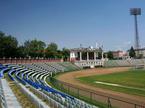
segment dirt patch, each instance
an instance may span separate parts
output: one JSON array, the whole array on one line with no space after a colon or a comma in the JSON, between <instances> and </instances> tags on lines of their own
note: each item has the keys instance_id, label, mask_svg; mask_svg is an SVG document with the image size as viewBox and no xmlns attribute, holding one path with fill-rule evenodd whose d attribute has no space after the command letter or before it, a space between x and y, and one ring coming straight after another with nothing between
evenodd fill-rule
<instances>
[{"instance_id":1,"label":"dirt patch","mask_svg":"<svg viewBox=\"0 0 145 108\"><path fill-rule=\"evenodd\" d=\"M114 68L100 68L90 69L77 71L63 74L58 76L57 79L58 79L64 82L69 83L78 87L80 88L84 87L82 88L90 89L96 92L97 93L107 96L118 99L121 100L119 99L126 101L138 104L145 105L145 97L143 97L132 95L127 94L113 91L105 89L99 88L86 84L84 84L76 80L76 78L81 77L96 75L102 74L106 74L118 72L123 72L128 70L130 68L126 67L118 67ZM123 107L125 108L124 105ZM127 108L129 108L128 106ZM131 106L130 108L132 108Z\"/></svg>"}]
</instances>

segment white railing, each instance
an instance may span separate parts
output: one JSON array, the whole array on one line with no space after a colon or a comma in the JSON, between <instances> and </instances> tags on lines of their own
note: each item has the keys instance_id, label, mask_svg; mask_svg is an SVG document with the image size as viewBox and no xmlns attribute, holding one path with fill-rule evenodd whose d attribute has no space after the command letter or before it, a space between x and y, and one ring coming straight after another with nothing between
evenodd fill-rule
<instances>
[{"instance_id":1,"label":"white railing","mask_svg":"<svg viewBox=\"0 0 145 108\"><path fill-rule=\"evenodd\" d=\"M81 61L76 61L75 64L80 67L92 67L92 68L96 66L103 66L104 64L105 63L101 60L83 60Z\"/></svg>"}]
</instances>

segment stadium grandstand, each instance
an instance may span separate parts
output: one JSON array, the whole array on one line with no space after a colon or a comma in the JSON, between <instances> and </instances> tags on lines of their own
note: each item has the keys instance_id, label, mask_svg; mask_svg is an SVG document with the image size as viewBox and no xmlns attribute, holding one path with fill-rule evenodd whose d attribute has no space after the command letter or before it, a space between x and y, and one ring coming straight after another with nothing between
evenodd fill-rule
<instances>
[{"instance_id":1,"label":"stadium grandstand","mask_svg":"<svg viewBox=\"0 0 145 108\"><path fill-rule=\"evenodd\" d=\"M104 62L104 66L107 67L135 67L136 68L140 67L144 68L145 63L145 59L127 59L125 60L107 60Z\"/></svg>"},{"instance_id":2,"label":"stadium grandstand","mask_svg":"<svg viewBox=\"0 0 145 108\"><path fill-rule=\"evenodd\" d=\"M21 105L14 94L9 86L8 81L5 79L6 75L13 81L15 85L19 86L21 90L26 95L29 97L31 96L31 101L33 102L31 103L36 102L37 107L46 108L52 107L53 104L56 108L78 108L80 107L85 108L97 108L96 106L92 105L89 104L85 102L67 94L60 91L52 87L49 83L49 78L54 75L58 73L73 71L79 70L82 69L82 66L76 65L70 62L42 62L44 63L38 62L40 63L11 64L0 64L0 90L1 100L0 98L1 106L3 108L10 108L13 106L19 108L23 107ZM103 61L105 67L115 67L134 66L132 67L139 65L144 65L145 60L143 59L131 59L129 60L113 60ZM33 94L34 91L42 97L47 101L50 103L48 104L44 103L43 101Z\"/></svg>"},{"instance_id":3,"label":"stadium grandstand","mask_svg":"<svg viewBox=\"0 0 145 108\"><path fill-rule=\"evenodd\" d=\"M79 107L86 108L98 108L85 102L67 94L55 89L56 88L51 87L48 82L49 77L53 74L59 73L67 71L72 71L81 69L79 67L69 62L60 63L56 62L51 62L53 63L48 62L50 63L43 63L15 64L6 64L0 65L0 90L1 100L0 98L1 106L3 108L12 108L12 106L19 108L21 108L22 107L20 103L18 101L10 88L6 79L5 78L4 74L8 73L7 74L9 77L14 83L15 84L20 87L24 94L31 98L32 103L36 103L36 106L39 108L47 108L56 106L54 107L57 108L81 108ZM38 98L32 93L31 94L30 88L42 97L47 101L50 103L47 105Z\"/></svg>"}]
</instances>

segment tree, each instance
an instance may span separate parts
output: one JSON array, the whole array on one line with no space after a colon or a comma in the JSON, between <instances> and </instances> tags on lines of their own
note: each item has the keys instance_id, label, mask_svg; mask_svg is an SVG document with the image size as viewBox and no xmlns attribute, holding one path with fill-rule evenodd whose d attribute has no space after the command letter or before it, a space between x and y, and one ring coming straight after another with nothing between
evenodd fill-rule
<instances>
[{"instance_id":1,"label":"tree","mask_svg":"<svg viewBox=\"0 0 145 108\"><path fill-rule=\"evenodd\" d=\"M7 57L5 58L12 57L16 57L17 55L17 50L18 42L16 38L10 35L6 35L2 32L0 32L0 50L1 54L0 52L0 57Z\"/></svg>"},{"instance_id":2,"label":"tree","mask_svg":"<svg viewBox=\"0 0 145 108\"><path fill-rule=\"evenodd\" d=\"M17 57L22 57L22 58L26 57L25 47L23 46L19 46L17 49Z\"/></svg>"},{"instance_id":3,"label":"tree","mask_svg":"<svg viewBox=\"0 0 145 108\"><path fill-rule=\"evenodd\" d=\"M50 43L46 49L46 54L45 52L46 57L53 58L59 58L57 56L58 52L57 51L58 47L56 43Z\"/></svg>"},{"instance_id":4,"label":"tree","mask_svg":"<svg viewBox=\"0 0 145 108\"><path fill-rule=\"evenodd\" d=\"M52 43L49 44L47 48L47 50L53 51L57 51L58 47L57 44L52 42Z\"/></svg>"},{"instance_id":5,"label":"tree","mask_svg":"<svg viewBox=\"0 0 145 108\"><path fill-rule=\"evenodd\" d=\"M28 40L24 42L25 54L26 52L27 57L31 56L32 57L44 57L44 50L46 46L46 44L42 41L34 39L35 40Z\"/></svg>"},{"instance_id":6,"label":"tree","mask_svg":"<svg viewBox=\"0 0 145 108\"><path fill-rule=\"evenodd\" d=\"M135 57L136 57L135 51L133 47L134 46L132 46L129 51L129 56L134 58Z\"/></svg>"},{"instance_id":7,"label":"tree","mask_svg":"<svg viewBox=\"0 0 145 108\"><path fill-rule=\"evenodd\" d=\"M46 45L43 41L35 39L33 40L28 40L24 42L24 45L19 45L18 47L18 42L16 38L10 35L6 35L5 33L1 32L0 33L0 58L6 57L4 58L15 57L42 57L57 58L61 58L63 57L66 61L69 57L69 50L65 48L62 49L64 50L58 50L58 47L56 43L53 43L53 42L48 45L46 49Z\"/></svg>"},{"instance_id":8,"label":"tree","mask_svg":"<svg viewBox=\"0 0 145 108\"><path fill-rule=\"evenodd\" d=\"M113 55L112 51L109 51L107 54L108 59L113 59L114 58Z\"/></svg>"},{"instance_id":9,"label":"tree","mask_svg":"<svg viewBox=\"0 0 145 108\"><path fill-rule=\"evenodd\" d=\"M61 50L57 50L57 54L56 57L60 59L63 57L63 52Z\"/></svg>"},{"instance_id":10,"label":"tree","mask_svg":"<svg viewBox=\"0 0 145 108\"><path fill-rule=\"evenodd\" d=\"M68 60L69 56L70 58L70 53L69 49L65 48L63 48L62 51L64 61Z\"/></svg>"}]
</instances>

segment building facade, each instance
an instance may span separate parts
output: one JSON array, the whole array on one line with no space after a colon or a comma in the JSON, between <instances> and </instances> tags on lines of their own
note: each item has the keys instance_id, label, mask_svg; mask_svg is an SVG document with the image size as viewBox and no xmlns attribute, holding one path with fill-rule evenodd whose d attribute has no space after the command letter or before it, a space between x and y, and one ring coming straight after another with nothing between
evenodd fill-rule
<instances>
[{"instance_id":1,"label":"building facade","mask_svg":"<svg viewBox=\"0 0 145 108\"><path fill-rule=\"evenodd\" d=\"M139 49L135 49L135 51L136 57L138 54L139 57L144 58L145 58L145 48L141 48Z\"/></svg>"},{"instance_id":2,"label":"building facade","mask_svg":"<svg viewBox=\"0 0 145 108\"><path fill-rule=\"evenodd\" d=\"M113 57L117 59L122 58L127 55L126 54L124 51L117 50L119 51L112 51Z\"/></svg>"},{"instance_id":3,"label":"building facade","mask_svg":"<svg viewBox=\"0 0 145 108\"><path fill-rule=\"evenodd\" d=\"M70 50L70 61L75 63L77 65L84 67L90 67L92 68L96 66L102 66L102 59L99 58L102 58L102 49L100 48L96 48L90 47L88 48L75 48Z\"/></svg>"}]
</instances>

